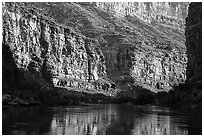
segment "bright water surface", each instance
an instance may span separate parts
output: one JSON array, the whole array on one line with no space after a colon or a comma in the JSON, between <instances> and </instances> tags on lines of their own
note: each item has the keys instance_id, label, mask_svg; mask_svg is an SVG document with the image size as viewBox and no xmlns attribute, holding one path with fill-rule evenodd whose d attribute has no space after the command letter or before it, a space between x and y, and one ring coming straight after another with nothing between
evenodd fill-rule
<instances>
[{"instance_id":1,"label":"bright water surface","mask_svg":"<svg viewBox=\"0 0 204 137\"><path fill-rule=\"evenodd\" d=\"M37 107L11 108L3 110L2 123L3 124L2 129L3 134L67 134L103 134L114 135L121 134L125 135L134 134L196 134L201 134L202 128L202 115L200 111L180 110L173 110L166 107L146 106L120 105L112 104L103 105L78 106L68 107Z\"/></svg>"}]
</instances>

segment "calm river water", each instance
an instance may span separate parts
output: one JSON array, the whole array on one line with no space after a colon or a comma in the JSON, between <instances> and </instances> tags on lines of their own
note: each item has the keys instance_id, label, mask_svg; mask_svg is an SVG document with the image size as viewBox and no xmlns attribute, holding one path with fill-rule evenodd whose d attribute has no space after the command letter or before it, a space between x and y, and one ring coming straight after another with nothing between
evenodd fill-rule
<instances>
[{"instance_id":1,"label":"calm river water","mask_svg":"<svg viewBox=\"0 0 204 137\"><path fill-rule=\"evenodd\" d=\"M120 105L112 104L103 105L78 106L70 107L27 107L11 108L3 110L2 117L2 134L41 134L39 135L48 134L67 134L71 135L75 134L79 135L80 134L85 135L89 134L116 135L120 134L125 135L140 134L138 135L149 134L201 134L202 128L202 115L200 111L193 111L187 110L183 111L173 110L166 107L146 106Z\"/></svg>"}]
</instances>

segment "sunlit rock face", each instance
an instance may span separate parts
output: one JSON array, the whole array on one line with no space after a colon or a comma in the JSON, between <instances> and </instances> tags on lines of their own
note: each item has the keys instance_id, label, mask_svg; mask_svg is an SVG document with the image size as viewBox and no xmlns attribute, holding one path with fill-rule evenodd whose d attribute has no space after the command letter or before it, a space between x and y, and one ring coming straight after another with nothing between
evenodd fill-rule
<instances>
[{"instance_id":1,"label":"sunlit rock face","mask_svg":"<svg viewBox=\"0 0 204 137\"><path fill-rule=\"evenodd\" d=\"M143 87L151 90L152 91L158 91L156 92L163 91L167 91L171 90L173 86L177 85L177 84L185 82L186 78L186 65L187 59L185 55L185 54L177 52L174 51L169 53L167 52L162 52L156 51L158 52L153 52L147 49L142 51L135 50L134 54L134 58L133 65L131 69L131 74L132 76L135 80L137 85L141 85Z\"/></svg>"},{"instance_id":2,"label":"sunlit rock face","mask_svg":"<svg viewBox=\"0 0 204 137\"><path fill-rule=\"evenodd\" d=\"M137 85L150 90L156 93L162 91L169 91L174 86L185 81L186 77L187 58L186 51L184 29L184 21L187 14L188 3L130 3L132 2L106 3L101 2L91 3L85 3L24 3L19 6L14 4L6 4L3 13L4 20L3 25L3 42L11 47L14 58L18 67L33 73L34 72L40 75L48 81L50 81L56 86L73 88L72 87L110 91L113 93L111 88L119 88L125 91L131 89L131 87ZM111 82L107 82L107 79L114 81L116 85ZM73 31L67 27L73 28ZM126 84L122 84L125 80Z\"/></svg>"},{"instance_id":3,"label":"sunlit rock face","mask_svg":"<svg viewBox=\"0 0 204 137\"><path fill-rule=\"evenodd\" d=\"M37 75L44 78L47 81L53 83L53 85L62 87L95 90L102 90L106 91L110 89L109 83L102 79L106 77L106 73L105 60L103 54L99 47L97 41L87 38L80 34L74 32L70 29L56 23L51 19L47 17L40 14L40 10L33 7L28 4L24 3L5 3L3 6L3 45L8 45L9 47L17 67L22 70L28 72L32 75Z\"/></svg>"},{"instance_id":4,"label":"sunlit rock face","mask_svg":"<svg viewBox=\"0 0 204 137\"><path fill-rule=\"evenodd\" d=\"M185 32L186 38L186 42L188 57L188 67L187 74L188 80L193 80L191 79L197 80L202 80L202 3L191 2L189 6L189 13L187 18L186 19L186 27Z\"/></svg>"},{"instance_id":5,"label":"sunlit rock face","mask_svg":"<svg viewBox=\"0 0 204 137\"><path fill-rule=\"evenodd\" d=\"M58 3L46 3L34 4L38 7L43 8L45 12L61 23L71 27L75 30L80 32L86 36L98 40L98 42L105 58L105 62L107 77L116 83L117 87L125 91L131 89L131 86L139 85L154 92L165 91L169 91L173 87L186 80L186 73L187 59L185 42L184 27L185 18L187 14L188 3L137 3L115 2L108 3L100 2L92 3L86 2L88 3L66 3L62 4ZM123 84L125 80L126 84Z\"/></svg>"},{"instance_id":6,"label":"sunlit rock face","mask_svg":"<svg viewBox=\"0 0 204 137\"><path fill-rule=\"evenodd\" d=\"M108 12L109 13L113 14L118 17L123 17L128 15L135 16L144 21L150 23L155 22L155 21L160 23L173 26L178 27L184 28L185 21L186 15L187 17L188 3L176 2L98 2L97 1L96 6Z\"/></svg>"},{"instance_id":7,"label":"sunlit rock face","mask_svg":"<svg viewBox=\"0 0 204 137\"><path fill-rule=\"evenodd\" d=\"M177 86L180 83L184 83L186 79L187 56L185 51L180 51L177 49L171 49L167 47L167 50L155 48L150 47L156 45L153 41L152 45L149 46L144 43L138 43L135 45L123 45L116 49L112 49L108 50L102 49L104 53L106 60L107 71L108 75L111 79L117 83L121 84L120 80L121 81L125 81L133 83L133 85L138 85L153 92L161 92L165 91L167 92L172 89L173 86ZM122 90L128 90L127 85ZM131 82L130 78L133 78L132 82Z\"/></svg>"},{"instance_id":8,"label":"sunlit rock face","mask_svg":"<svg viewBox=\"0 0 204 137\"><path fill-rule=\"evenodd\" d=\"M116 25L115 30L119 30L121 35L110 35L103 37L108 43L111 47L102 48L106 59L106 63L108 75L112 78L114 77L113 74L118 75L122 75L126 77L130 77L134 78L134 85L138 85L157 93L161 91L167 91L171 90L173 86L176 86L180 83L184 83L186 79L187 56L186 51L184 34L185 20L187 15L188 7L188 3L162 2L98 2L96 3L91 3L95 6L105 12L116 17L116 21L117 20L126 20L135 25L133 27L127 26L130 25L123 22L124 26ZM121 71L118 73L115 71Z\"/></svg>"}]
</instances>

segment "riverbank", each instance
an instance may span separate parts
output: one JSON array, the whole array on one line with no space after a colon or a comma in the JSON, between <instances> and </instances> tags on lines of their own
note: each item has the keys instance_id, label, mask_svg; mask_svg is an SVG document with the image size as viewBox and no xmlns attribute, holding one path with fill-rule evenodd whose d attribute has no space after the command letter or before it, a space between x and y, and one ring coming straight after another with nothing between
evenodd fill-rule
<instances>
[{"instance_id":1,"label":"riverbank","mask_svg":"<svg viewBox=\"0 0 204 137\"><path fill-rule=\"evenodd\" d=\"M2 98L2 102L3 106L32 106L36 105L49 106L55 106L62 105L66 106L75 105L79 105L87 103L113 103L116 98L111 97L103 95L104 94L91 94L83 92L79 92L70 90L55 88L51 89L53 90L46 91L42 91L37 94L37 93L33 96L28 97L28 96L25 95L32 94L34 93L31 91L21 91L21 95L11 94L3 94ZM18 89L17 91L16 89L15 92L19 93Z\"/></svg>"},{"instance_id":2,"label":"riverbank","mask_svg":"<svg viewBox=\"0 0 204 137\"><path fill-rule=\"evenodd\" d=\"M133 87L131 91L121 91L115 96L107 96L110 94L102 94L97 91L91 91L85 90L80 92L75 90L70 90L63 88L49 86L46 88L37 88L37 86L28 86L30 88L25 88L26 86L21 86L19 87L15 86L12 88L8 86L3 86L3 92L2 101L3 107L18 106L34 106L38 105L45 106L72 106L88 104L90 103L95 104L111 103L122 104L127 103L137 105L146 105L167 106L173 108L177 108L202 109L202 84L198 81L191 81L184 84L180 85L173 90L169 92L162 92L156 94L148 90L137 86Z\"/></svg>"},{"instance_id":3,"label":"riverbank","mask_svg":"<svg viewBox=\"0 0 204 137\"><path fill-rule=\"evenodd\" d=\"M175 90L168 93L164 93L164 92L156 94L152 94L152 93L145 90L141 90L133 92L127 96L122 93L116 97L106 96L102 94L93 94L71 90L61 88L54 88L48 91L41 91L33 93L33 91L21 90L22 91L16 90L12 90L12 95L10 91L10 93L3 93L2 98L2 102L3 108L21 106L25 107L41 105L42 106L73 106L91 104L105 104L109 103L122 104L145 105L167 106L173 108L181 108L198 109L202 109L202 96L201 91L198 87L193 90L188 87L190 86L182 86L175 88Z\"/></svg>"},{"instance_id":4,"label":"riverbank","mask_svg":"<svg viewBox=\"0 0 204 137\"><path fill-rule=\"evenodd\" d=\"M197 79L192 79L192 80L180 85L176 87L174 87L174 90L170 91L167 93L161 93L157 94L156 99L156 104L164 106L168 106L174 108L184 108L197 109L202 109L202 82Z\"/></svg>"}]
</instances>

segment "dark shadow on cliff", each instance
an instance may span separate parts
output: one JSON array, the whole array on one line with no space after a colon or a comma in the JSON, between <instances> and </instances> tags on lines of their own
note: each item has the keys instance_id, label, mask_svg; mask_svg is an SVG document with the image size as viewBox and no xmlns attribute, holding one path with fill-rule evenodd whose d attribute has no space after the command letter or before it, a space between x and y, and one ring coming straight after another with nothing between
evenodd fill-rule
<instances>
[{"instance_id":1,"label":"dark shadow on cliff","mask_svg":"<svg viewBox=\"0 0 204 137\"><path fill-rule=\"evenodd\" d=\"M133 86L131 90L127 91L121 91L119 95L120 96L118 100L119 100L118 103L132 103L136 105L145 105L154 103L155 99L155 93L152 92L148 90L138 86Z\"/></svg>"},{"instance_id":2,"label":"dark shadow on cliff","mask_svg":"<svg viewBox=\"0 0 204 137\"><path fill-rule=\"evenodd\" d=\"M174 90L170 91L167 93L158 93L156 97L156 102L158 105L162 105L167 106L178 108L202 108L202 82L198 80L194 79L194 80L189 81L176 87L174 87Z\"/></svg>"},{"instance_id":3,"label":"dark shadow on cliff","mask_svg":"<svg viewBox=\"0 0 204 137\"><path fill-rule=\"evenodd\" d=\"M41 90L41 85L45 83L40 83L43 81L37 77L36 77L27 71L24 70L17 67L12 53L12 49L10 49L9 45L5 44L2 44L2 86L3 100L2 98L3 104L7 104L8 103L13 105L17 104L16 102L26 103L22 100L32 101L33 100L40 100ZM45 86L47 85L49 84L45 84Z\"/></svg>"},{"instance_id":4,"label":"dark shadow on cliff","mask_svg":"<svg viewBox=\"0 0 204 137\"><path fill-rule=\"evenodd\" d=\"M153 104L151 103L155 102L155 93L154 93L147 89L141 87L134 84L134 79L132 77L128 76L118 82L119 85L122 90L119 92L118 96L117 103L132 103L138 105Z\"/></svg>"},{"instance_id":5,"label":"dark shadow on cliff","mask_svg":"<svg viewBox=\"0 0 204 137\"><path fill-rule=\"evenodd\" d=\"M171 106L176 107L200 108L202 108L202 3L200 2L191 2L189 5L188 12L188 16L186 19L185 31L186 43L185 41L186 49L186 53L188 54L187 71L187 81L183 84L181 84L176 87L175 86L173 90L168 93L162 93L158 94L157 98L158 104Z\"/></svg>"},{"instance_id":6,"label":"dark shadow on cliff","mask_svg":"<svg viewBox=\"0 0 204 137\"><path fill-rule=\"evenodd\" d=\"M20 71L17 67L13 58L12 54L8 45L4 44L2 44L2 84L4 89L4 86L14 86L19 84L19 80L21 79L22 75Z\"/></svg>"}]
</instances>

